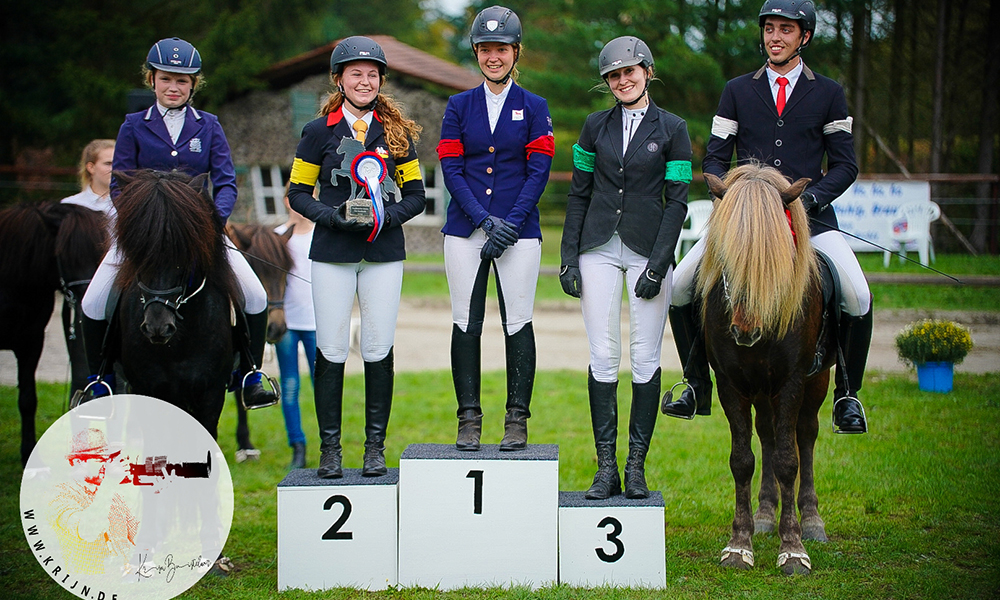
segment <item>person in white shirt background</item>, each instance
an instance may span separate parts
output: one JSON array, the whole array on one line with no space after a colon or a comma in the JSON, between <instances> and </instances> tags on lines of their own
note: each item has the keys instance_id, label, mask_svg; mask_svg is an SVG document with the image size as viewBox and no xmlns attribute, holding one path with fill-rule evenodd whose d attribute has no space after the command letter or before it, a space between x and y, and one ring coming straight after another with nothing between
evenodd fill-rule
<instances>
[{"instance_id":1,"label":"person in white shirt background","mask_svg":"<svg viewBox=\"0 0 1000 600\"><path fill-rule=\"evenodd\" d=\"M110 223L116 212L110 198L110 191L112 164L115 144L115 140L109 139L95 139L86 145L82 152L79 169L81 192L63 199L61 203L76 204L103 213L108 217Z\"/></svg>"}]
</instances>

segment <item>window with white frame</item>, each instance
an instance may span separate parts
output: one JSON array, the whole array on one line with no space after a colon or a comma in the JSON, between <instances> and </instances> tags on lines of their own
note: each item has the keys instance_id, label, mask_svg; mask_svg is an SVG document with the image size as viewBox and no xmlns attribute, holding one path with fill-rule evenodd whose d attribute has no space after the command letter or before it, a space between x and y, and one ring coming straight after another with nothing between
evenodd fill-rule
<instances>
[{"instance_id":1,"label":"window with white frame","mask_svg":"<svg viewBox=\"0 0 1000 600\"><path fill-rule=\"evenodd\" d=\"M283 201L285 188L284 183L287 177L279 165L255 165L250 169L251 187L252 185L255 213L260 222L284 221L288 216Z\"/></svg>"}]
</instances>

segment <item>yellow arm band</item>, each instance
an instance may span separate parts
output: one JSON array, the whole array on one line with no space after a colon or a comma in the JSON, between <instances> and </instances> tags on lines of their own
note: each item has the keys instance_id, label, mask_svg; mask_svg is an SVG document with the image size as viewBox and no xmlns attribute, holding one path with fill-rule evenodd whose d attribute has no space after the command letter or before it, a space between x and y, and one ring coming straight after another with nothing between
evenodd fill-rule
<instances>
[{"instance_id":1,"label":"yellow arm band","mask_svg":"<svg viewBox=\"0 0 1000 600\"><path fill-rule=\"evenodd\" d=\"M306 162L299 158L295 158L293 162L290 178L290 182L296 184L302 184L314 186L318 178L320 171L320 166Z\"/></svg>"},{"instance_id":2,"label":"yellow arm band","mask_svg":"<svg viewBox=\"0 0 1000 600\"><path fill-rule=\"evenodd\" d=\"M397 186L401 188L407 181L421 180L421 175L419 167L419 163L417 159L412 160L401 164L396 165L394 176Z\"/></svg>"}]
</instances>

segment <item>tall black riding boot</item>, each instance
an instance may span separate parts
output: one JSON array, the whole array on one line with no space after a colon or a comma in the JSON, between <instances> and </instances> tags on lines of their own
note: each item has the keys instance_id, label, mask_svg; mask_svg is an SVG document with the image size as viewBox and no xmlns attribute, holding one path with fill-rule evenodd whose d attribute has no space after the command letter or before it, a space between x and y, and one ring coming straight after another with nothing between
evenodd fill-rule
<instances>
[{"instance_id":1,"label":"tall black riding boot","mask_svg":"<svg viewBox=\"0 0 1000 600\"><path fill-rule=\"evenodd\" d=\"M384 455L384 444L391 407L394 377L394 357L393 350L391 347L386 357L378 362L364 362L365 380L366 418L365 433L366 437L362 476L367 477L375 477L385 475L387 471Z\"/></svg>"},{"instance_id":2,"label":"tall black riding boot","mask_svg":"<svg viewBox=\"0 0 1000 600\"><path fill-rule=\"evenodd\" d=\"M684 376L687 386L676 401L670 402L670 391L661 410L665 415L691 420L696 415L707 416L711 414L712 387L711 377L704 342L701 338L701 330L695 314L695 302L682 306L670 306L668 313L672 333L678 353L684 369Z\"/></svg>"},{"instance_id":3,"label":"tall black riding boot","mask_svg":"<svg viewBox=\"0 0 1000 600\"><path fill-rule=\"evenodd\" d=\"M322 478L342 478L341 428L344 374L345 363L333 363L324 358L321 351L317 351L314 373L314 393L317 418L319 428L321 457L317 475Z\"/></svg>"},{"instance_id":4,"label":"tall black riding boot","mask_svg":"<svg viewBox=\"0 0 1000 600\"><path fill-rule=\"evenodd\" d=\"M836 369L833 416L835 432L840 433L862 434L867 432L867 425L863 408L856 393L861 389L870 346L873 328L873 312L871 308L866 314L860 317L855 317L842 313L840 319L839 343L843 352L846 369L839 365Z\"/></svg>"},{"instance_id":5,"label":"tall black riding boot","mask_svg":"<svg viewBox=\"0 0 1000 600\"><path fill-rule=\"evenodd\" d=\"M505 421L504 425L505 433L499 447L501 451L521 450L527 447L527 420L530 416L529 408L532 394L536 367L536 349L532 323L528 322L517 333L505 336L507 396Z\"/></svg>"},{"instance_id":6,"label":"tall black riding boot","mask_svg":"<svg viewBox=\"0 0 1000 600\"><path fill-rule=\"evenodd\" d=\"M240 352L240 367L239 374L241 378L255 369L259 369L263 361L263 353L266 340L266 334L268 310L252 314L244 313L248 330L250 357L246 357L245 352ZM262 373L256 372L247 377L246 384L236 391L245 410L261 408L277 404L280 400L280 389L270 377L274 391L266 390L261 383ZM252 357L253 364L249 364Z\"/></svg>"},{"instance_id":7,"label":"tall black riding boot","mask_svg":"<svg viewBox=\"0 0 1000 600\"><path fill-rule=\"evenodd\" d=\"M654 430L660 393L661 372L658 368L649 382L639 384L632 382L632 402L629 429L629 452L624 470L625 490L626 497L632 499L648 498L649 490L645 479L644 464Z\"/></svg>"},{"instance_id":8,"label":"tall black riding boot","mask_svg":"<svg viewBox=\"0 0 1000 600\"><path fill-rule=\"evenodd\" d=\"M617 423L618 418L617 403L617 381L607 383L597 381L588 368L588 391L593 432L595 441L598 468L591 486L585 493L585 498L593 500L606 499L614 495L621 494L621 480L618 470L616 455Z\"/></svg>"},{"instance_id":9,"label":"tall black riding boot","mask_svg":"<svg viewBox=\"0 0 1000 600\"><path fill-rule=\"evenodd\" d=\"M481 379L481 337L463 331L454 323L451 341L451 366L458 407L458 431L456 445L457 449L467 451L477 451L480 446L482 415L480 401Z\"/></svg>"}]
</instances>

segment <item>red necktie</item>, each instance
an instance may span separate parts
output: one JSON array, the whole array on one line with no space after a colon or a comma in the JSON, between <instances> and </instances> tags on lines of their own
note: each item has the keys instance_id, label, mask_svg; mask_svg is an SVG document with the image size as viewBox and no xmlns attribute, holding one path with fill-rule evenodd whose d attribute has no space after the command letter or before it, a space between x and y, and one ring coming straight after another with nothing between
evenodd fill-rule
<instances>
[{"instance_id":1,"label":"red necktie","mask_svg":"<svg viewBox=\"0 0 1000 600\"><path fill-rule=\"evenodd\" d=\"M776 80L780 87L778 93L776 103L777 112L780 117L786 104L786 87L789 83L787 78L783 77L778 77Z\"/></svg>"}]
</instances>

